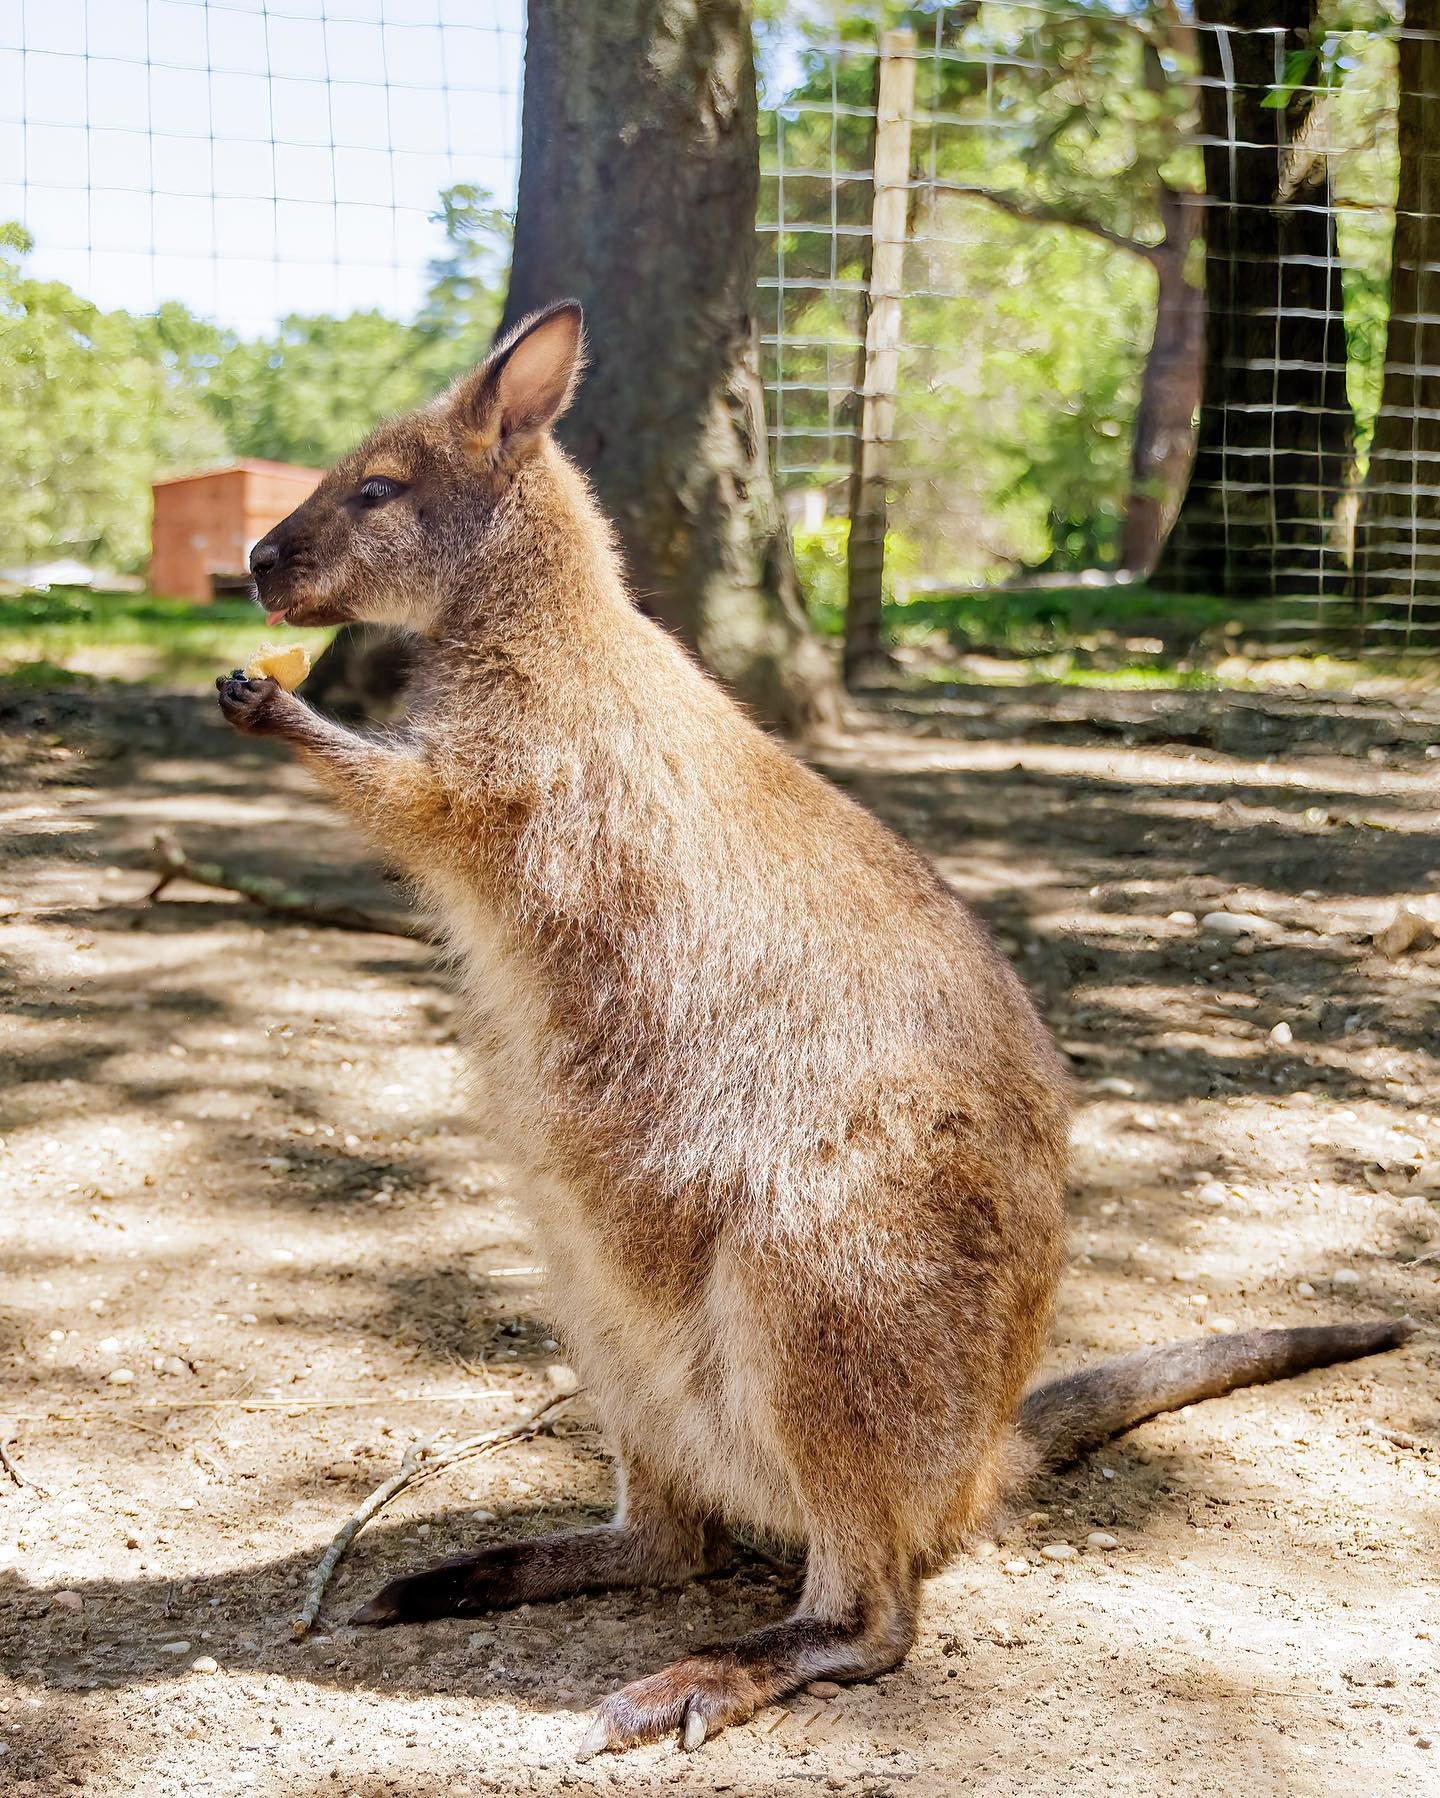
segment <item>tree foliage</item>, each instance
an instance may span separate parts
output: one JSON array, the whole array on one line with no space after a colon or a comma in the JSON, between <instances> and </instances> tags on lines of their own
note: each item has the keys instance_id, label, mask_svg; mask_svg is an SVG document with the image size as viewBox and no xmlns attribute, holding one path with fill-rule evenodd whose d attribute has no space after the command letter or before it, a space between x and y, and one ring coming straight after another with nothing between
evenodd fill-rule
<instances>
[{"instance_id":1,"label":"tree foliage","mask_svg":"<svg viewBox=\"0 0 1440 1798\"><path fill-rule=\"evenodd\" d=\"M122 572L141 569L148 555L151 481L243 455L320 466L337 459L383 416L418 405L485 353L499 317L509 252L509 224L485 189L463 183L442 192L435 218L444 230L445 250L430 266L428 291L415 321L405 322L368 309L341 316L287 316L272 335L249 340L221 330L170 302L149 316L100 309L62 282L35 280L24 271L32 240L16 225L0 228L0 564L22 564L64 553Z\"/></svg>"},{"instance_id":2,"label":"tree foliage","mask_svg":"<svg viewBox=\"0 0 1440 1798\"><path fill-rule=\"evenodd\" d=\"M194 381L196 357L208 335L181 307L166 306L150 317L101 310L60 282L33 279L23 269L32 241L17 225L0 226L0 511L0 561L10 564L64 552L123 568L139 567L148 552L149 483L155 470L223 457L226 442Z\"/></svg>"},{"instance_id":3,"label":"tree foliage","mask_svg":"<svg viewBox=\"0 0 1440 1798\"><path fill-rule=\"evenodd\" d=\"M405 322L370 309L341 316L286 316L273 336L249 341L225 340L206 386L206 399L235 454L326 466L345 452L381 417L412 409L485 354L499 318L509 254L510 224L486 190L469 183L444 189L434 219L444 229L446 252L430 264L428 291L415 321Z\"/></svg>"}]
</instances>

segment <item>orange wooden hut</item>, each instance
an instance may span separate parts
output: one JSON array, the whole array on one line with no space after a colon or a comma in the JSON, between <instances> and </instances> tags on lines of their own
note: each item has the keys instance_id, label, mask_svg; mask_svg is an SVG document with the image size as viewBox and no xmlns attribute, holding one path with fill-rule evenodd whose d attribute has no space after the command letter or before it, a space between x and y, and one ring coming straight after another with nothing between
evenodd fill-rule
<instances>
[{"instance_id":1,"label":"orange wooden hut","mask_svg":"<svg viewBox=\"0 0 1440 1798\"><path fill-rule=\"evenodd\" d=\"M150 587L156 594L204 600L243 584L247 577L250 552L257 540L305 499L319 482L322 470L271 461L245 458L225 468L154 483Z\"/></svg>"}]
</instances>

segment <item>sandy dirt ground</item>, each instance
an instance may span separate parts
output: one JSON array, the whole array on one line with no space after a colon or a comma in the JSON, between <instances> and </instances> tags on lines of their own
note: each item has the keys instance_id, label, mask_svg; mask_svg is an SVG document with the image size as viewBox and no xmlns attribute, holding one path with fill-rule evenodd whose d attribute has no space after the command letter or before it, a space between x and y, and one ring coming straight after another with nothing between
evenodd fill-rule
<instances>
[{"instance_id":1,"label":"sandy dirt ground","mask_svg":"<svg viewBox=\"0 0 1440 1798\"><path fill-rule=\"evenodd\" d=\"M315 1560L348 1514L417 1441L445 1442L522 1418L564 1379L497 1121L463 1112L452 999L425 949L396 937L294 927L191 885L147 907L149 840L163 825L192 850L398 913L402 905L299 773L224 731L207 698L133 690L0 697L5 777L1 1427L22 1487L0 1472L0 1789L17 1794L274 1794L305 1798L592 1792L943 1794L1440 1793L1440 948L1386 960L1369 941L1404 900L1440 916L1440 706L1250 694L1127 695L977 686L902 705L822 758L829 772L921 846L988 919L1039 995L1079 1082L1071 1257L1051 1360L1061 1366L1204 1330L1412 1313L1423 1329L1400 1353L1212 1403L1150 1425L1035 1490L1004 1535L929 1584L919 1646L896 1673L829 1698L804 1693L685 1757L672 1743L576 1765L588 1709L616 1684L782 1610L795 1580L761 1558L679 1592L620 1594L378 1634L348 1630L343 1619L383 1579L446 1552L605 1513L610 1471L581 1399L548 1436L444 1474L381 1515L342 1563L316 1633L297 1645L290 1629ZM1266 935L1228 938L1186 920L1228 905L1264 915Z\"/></svg>"}]
</instances>

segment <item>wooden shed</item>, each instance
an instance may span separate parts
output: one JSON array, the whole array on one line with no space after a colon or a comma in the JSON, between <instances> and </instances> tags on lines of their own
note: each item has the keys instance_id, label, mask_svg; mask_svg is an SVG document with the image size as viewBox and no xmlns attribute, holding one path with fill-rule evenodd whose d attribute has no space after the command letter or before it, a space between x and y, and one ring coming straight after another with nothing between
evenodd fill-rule
<instances>
[{"instance_id":1,"label":"wooden shed","mask_svg":"<svg viewBox=\"0 0 1440 1798\"><path fill-rule=\"evenodd\" d=\"M206 601L246 580L251 548L270 528L302 502L318 484L322 470L257 459L243 459L226 468L154 483L150 587L158 594Z\"/></svg>"}]
</instances>

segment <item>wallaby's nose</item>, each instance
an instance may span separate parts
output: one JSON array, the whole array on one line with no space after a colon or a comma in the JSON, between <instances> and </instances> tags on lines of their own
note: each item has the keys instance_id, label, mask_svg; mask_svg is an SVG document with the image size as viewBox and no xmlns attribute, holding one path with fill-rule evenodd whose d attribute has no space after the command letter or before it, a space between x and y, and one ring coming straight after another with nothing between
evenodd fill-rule
<instances>
[{"instance_id":1,"label":"wallaby's nose","mask_svg":"<svg viewBox=\"0 0 1440 1798\"><path fill-rule=\"evenodd\" d=\"M270 573L279 564L282 552L277 544L271 540L265 539L255 545L250 556L250 568L253 575L260 576Z\"/></svg>"}]
</instances>

